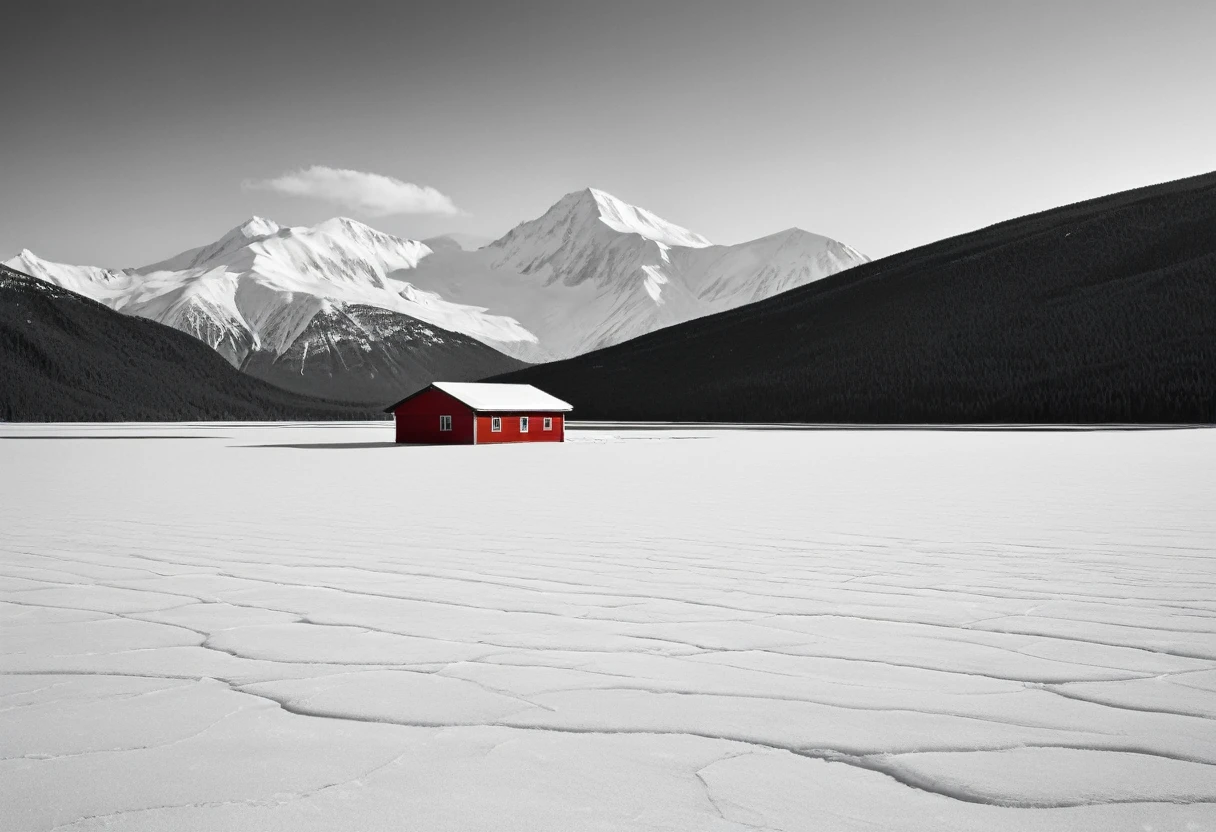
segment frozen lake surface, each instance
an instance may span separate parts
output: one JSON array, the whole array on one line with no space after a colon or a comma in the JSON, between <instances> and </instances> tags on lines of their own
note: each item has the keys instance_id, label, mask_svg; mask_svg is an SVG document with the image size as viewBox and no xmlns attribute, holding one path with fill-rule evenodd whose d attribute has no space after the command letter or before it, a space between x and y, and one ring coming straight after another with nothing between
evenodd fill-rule
<instances>
[{"instance_id":1,"label":"frozen lake surface","mask_svg":"<svg viewBox=\"0 0 1216 832\"><path fill-rule=\"evenodd\" d=\"M172 831L501 830L1216 830L1216 432L650 431L572 431L566 445L433 448L392 447L384 425L5 425L0 437L0 829Z\"/></svg>"}]
</instances>

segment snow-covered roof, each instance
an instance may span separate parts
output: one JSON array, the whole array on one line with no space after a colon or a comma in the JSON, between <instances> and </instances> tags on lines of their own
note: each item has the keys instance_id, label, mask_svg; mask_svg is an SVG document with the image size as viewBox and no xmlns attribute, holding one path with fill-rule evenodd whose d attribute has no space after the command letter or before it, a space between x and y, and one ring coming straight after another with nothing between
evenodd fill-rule
<instances>
[{"instance_id":1,"label":"snow-covered roof","mask_svg":"<svg viewBox=\"0 0 1216 832\"><path fill-rule=\"evenodd\" d=\"M571 405L529 384L444 382L436 381L432 386L452 396L475 410L484 411L571 411Z\"/></svg>"}]
</instances>

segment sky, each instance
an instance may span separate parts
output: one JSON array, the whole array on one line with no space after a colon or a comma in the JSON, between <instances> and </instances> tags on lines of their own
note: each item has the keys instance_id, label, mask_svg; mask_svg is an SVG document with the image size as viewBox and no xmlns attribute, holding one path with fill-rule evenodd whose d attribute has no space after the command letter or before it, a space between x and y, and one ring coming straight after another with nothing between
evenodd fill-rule
<instances>
[{"instance_id":1,"label":"sky","mask_svg":"<svg viewBox=\"0 0 1216 832\"><path fill-rule=\"evenodd\" d=\"M6 10L5 79L0 89L0 260L27 248L47 259L115 268L142 265L211 241L254 214L288 225L310 225L335 215L352 216L390 233L419 238L452 231L490 239L541 213L567 192L595 186L721 243L741 242L795 226L830 236L875 258L1053 206L1216 169L1216 108L1210 104L1216 72L1216 2L1143 2L1114 0L730 2L714 0L579 2L165 2L43 2Z\"/></svg>"}]
</instances>

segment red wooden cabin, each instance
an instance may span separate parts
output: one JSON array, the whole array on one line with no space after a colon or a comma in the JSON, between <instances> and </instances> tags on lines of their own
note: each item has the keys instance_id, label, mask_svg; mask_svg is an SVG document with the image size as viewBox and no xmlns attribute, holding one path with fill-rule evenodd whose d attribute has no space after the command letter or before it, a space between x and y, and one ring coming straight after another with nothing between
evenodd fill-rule
<instances>
[{"instance_id":1,"label":"red wooden cabin","mask_svg":"<svg viewBox=\"0 0 1216 832\"><path fill-rule=\"evenodd\" d=\"M395 415L396 443L423 444L485 444L519 442L564 442L564 420L572 406L530 385L519 384L435 382L384 410Z\"/></svg>"}]
</instances>

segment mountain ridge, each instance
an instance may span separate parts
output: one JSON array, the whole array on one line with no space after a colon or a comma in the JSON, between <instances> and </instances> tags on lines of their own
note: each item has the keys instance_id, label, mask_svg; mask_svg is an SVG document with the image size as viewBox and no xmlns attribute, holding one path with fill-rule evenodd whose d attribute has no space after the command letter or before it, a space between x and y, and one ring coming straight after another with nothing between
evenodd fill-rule
<instances>
[{"instance_id":1,"label":"mountain ridge","mask_svg":"<svg viewBox=\"0 0 1216 832\"><path fill-rule=\"evenodd\" d=\"M1216 417L1216 261L1216 172L1102 197L1011 220L871 262L780 294L567 360L508 374L494 380L533 383L575 404L577 418L676 421L850 423L1151 423L1214 423Z\"/></svg>"},{"instance_id":2,"label":"mountain ridge","mask_svg":"<svg viewBox=\"0 0 1216 832\"><path fill-rule=\"evenodd\" d=\"M257 373L292 365L288 353L314 356L301 370L325 367L306 392L324 394L342 387L336 371L346 363L338 357L385 350L396 351L361 364L362 369L445 367L459 378L577 354L822 278L866 259L847 246L808 232L780 231L777 236L730 246L715 246L702 236L593 187L565 194L541 216L524 222L482 248L470 252L452 238L432 238L435 246L390 235L348 217L335 217L311 227L287 227L260 216L250 217L212 242L144 266L120 270L53 263L26 250L8 262L13 267L91 297L119 311L160 321L197 337L222 354L233 366ZM383 395L391 400L404 380L390 373L382 379ZM448 352L443 362L402 353L440 348ZM320 360L296 342L306 334L311 346L335 354ZM438 341L422 336L422 327L438 327L451 336ZM326 319L336 326L331 338L316 337ZM475 343L503 353L496 366ZM383 334L352 323L356 319L385 326ZM298 387L299 379L290 374L272 379ZM404 317L397 319L367 311L374 307ZM390 335L408 330L420 336L405 340ZM455 353L469 353L464 369ZM343 317L342 310L356 307L363 311ZM418 375L407 383L433 381Z\"/></svg>"},{"instance_id":3,"label":"mountain ridge","mask_svg":"<svg viewBox=\"0 0 1216 832\"><path fill-rule=\"evenodd\" d=\"M0 265L0 416L4 421L56 421L355 420L379 418L378 408L316 399L291 393L236 370L211 348L177 329L147 319L125 315L80 294Z\"/></svg>"}]
</instances>

